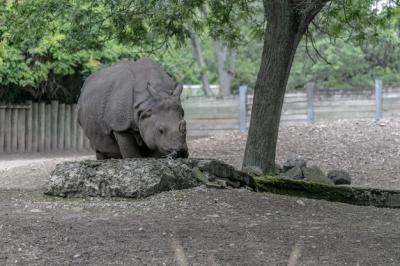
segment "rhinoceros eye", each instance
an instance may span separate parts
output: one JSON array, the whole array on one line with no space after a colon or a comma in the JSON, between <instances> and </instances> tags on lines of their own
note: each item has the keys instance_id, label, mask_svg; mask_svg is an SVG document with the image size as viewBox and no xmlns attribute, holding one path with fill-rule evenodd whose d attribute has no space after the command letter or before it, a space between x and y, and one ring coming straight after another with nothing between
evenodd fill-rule
<instances>
[{"instance_id":1,"label":"rhinoceros eye","mask_svg":"<svg viewBox=\"0 0 400 266\"><path fill-rule=\"evenodd\" d=\"M163 128L159 128L159 132L160 134L164 134L164 129Z\"/></svg>"},{"instance_id":2,"label":"rhinoceros eye","mask_svg":"<svg viewBox=\"0 0 400 266\"><path fill-rule=\"evenodd\" d=\"M150 109L143 111L139 113L139 118L142 119L150 117L152 114L152 110Z\"/></svg>"}]
</instances>

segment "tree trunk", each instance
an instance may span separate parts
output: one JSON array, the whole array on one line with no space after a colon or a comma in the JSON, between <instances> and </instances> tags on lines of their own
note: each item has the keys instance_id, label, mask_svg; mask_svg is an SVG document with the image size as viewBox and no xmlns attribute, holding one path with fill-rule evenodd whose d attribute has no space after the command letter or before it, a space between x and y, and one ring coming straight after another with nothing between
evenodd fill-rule
<instances>
[{"instance_id":1,"label":"tree trunk","mask_svg":"<svg viewBox=\"0 0 400 266\"><path fill-rule=\"evenodd\" d=\"M213 40L214 51L216 56L219 82L219 95L224 97L225 96L231 96L231 89L232 79L235 67L236 51L231 49L226 46L222 46L218 40Z\"/></svg>"},{"instance_id":2,"label":"tree trunk","mask_svg":"<svg viewBox=\"0 0 400 266\"><path fill-rule=\"evenodd\" d=\"M190 34L191 42L194 54L196 61L200 68L201 72L202 85L203 91L206 96L212 96L212 91L211 91L208 77L207 72L207 68L204 57L200 42L198 36L194 31L190 29Z\"/></svg>"},{"instance_id":3,"label":"tree trunk","mask_svg":"<svg viewBox=\"0 0 400 266\"><path fill-rule=\"evenodd\" d=\"M275 170L275 155L280 119L284 96L289 75L295 53L298 45L309 24L315 16L323 7L326 1L304 1L282 0L264 0L264 5L267 21L267 25L264 36L264 44L260 69L256 81L250 125L243 164L243 168L249 167L256 168L266 174L273 174Z\"/></svg>"}]
</instances>

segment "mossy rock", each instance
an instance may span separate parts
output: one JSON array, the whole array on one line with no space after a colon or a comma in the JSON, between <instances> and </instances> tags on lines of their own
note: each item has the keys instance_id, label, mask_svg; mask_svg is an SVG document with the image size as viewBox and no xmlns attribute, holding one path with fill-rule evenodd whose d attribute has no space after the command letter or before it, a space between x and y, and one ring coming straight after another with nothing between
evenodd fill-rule
<instances>
[{"instance_id":1,"label":"mossy rock","mask_svg":"<svg viewBox=\"0 0 400 266\"><path fill-rule=\"evenodd\" d=\"M343 170L332 170L328 172L328 178L332 180L336 185L350 185L351 183L351 177L349 173Z\"/></svg>"},{"instance_id":2,"label":"mossy rock","mask_svg":"<svg viewBox=\"0 0 400 266\"><path fill-rule=\"evenodd\" d=\"M302 170L299 166L295 166L286 172L281 174L282 177L294 179L302 179L304 178Z\"/></svg>"},{"instance_id":3,"label":"mossy rock","mask_svg":"<svg viewBox=\"0 0 400 266\"><path fill-rule=\"evenodd\" d=\"M316 176L312 177L305 178L302 180L316 183L325 184L323 185L333 186L335 185L333 181L325 176Z\"/></svg>"},{"instance_id":4,"label":"mossy rock","mask_svg":"<svg viewBox=\"0 0 400 266\"><path fill-rule=\"evenodd\" d=\"M321 199L358 205L396 208L400 208L400 191L375 189L338 186L322 184L314 181L298 180L294 180L285 178L268 176L263 176L259 177L255 177L255 182L256 190L260 192L269 192L273 193L311 198L316 199Z\"/></svg>"}]
</instances>

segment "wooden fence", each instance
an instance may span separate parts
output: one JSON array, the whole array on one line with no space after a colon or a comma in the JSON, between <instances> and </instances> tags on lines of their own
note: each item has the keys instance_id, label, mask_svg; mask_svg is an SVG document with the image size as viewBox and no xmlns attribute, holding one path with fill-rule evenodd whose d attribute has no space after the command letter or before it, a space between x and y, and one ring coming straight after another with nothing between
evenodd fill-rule
<instances>
[{"instance_id":1,"label":"wooden fence","mask_svg":"<svg viewBox=\"0 0 400 266\"><path fill-rule=\"evenodd\" d=\"M383 88L381 82L377 81L375 88L345 90L323 89L315 90L315 84L308 84L305 89L297 92L290 92L286 93L284 100L281 119L281 125L304 123L309 123L325 121L332 121L340 119L363 119L400 118L400 88ZM221 99L201 97L194 97L183 100L183 104L187 121L189 136L206 136L221 133L227 130L240 130L245 131L249 125L253 99L253 95L247 93L245 87L241 87L239 96Z\"/></svg>"},{"instance_id":2,"label":"wooden fence","mask_svg":"<svg viewBox=\"0 0 400 266\"><path fill-rule=\"evenodd\" d=\"M16 106L0 105L0 153L31 152L40 152L66 150L77 151L81 151L90 150L90 144L77 122L77 110L76 105L67 105L54 101L50 104L26 102L28 104Z\"/></svg>"},{"instance_id":3,"label":"wooden fence","mask_svg":"<svg viewBox=\"0 0 400 266\"><path fill-rule=\"evenodd\" d=\"M40 103L29 103L19 106L0 106L0 153L31 152L40 152L66 150L77 151L90 151L90 144L77 122L77 112L76 105L66 105L54 101L50 104ZM304 123L342 119L365 119L400 118L400 88L382 88L382 84L378 82L375 89L344 90L315 90L313 85L302 91L286 93L282 111L281 124ZM189 137L207 136L225 132L231 130L246 130L250 119L253 95L247 93L243 86L239 96L234 96L221 99L213 97L192 97L182 99L182 104L185 111Z\"/></svg>"}]
</instances>

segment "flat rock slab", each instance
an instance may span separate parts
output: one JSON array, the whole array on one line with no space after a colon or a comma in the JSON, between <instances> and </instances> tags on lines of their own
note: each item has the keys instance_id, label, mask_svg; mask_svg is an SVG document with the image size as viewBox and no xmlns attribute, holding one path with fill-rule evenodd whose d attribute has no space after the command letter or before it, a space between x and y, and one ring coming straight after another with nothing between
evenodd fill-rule
<instances>
[{"instance_id":1,"label":"flat rock slab","mask_svg":"<svg viewBox=\"0 0 400 266\"><path fill-rule=\"evenodd\" d=\"M234 188L247 187L260 192L267 192L347 203L355 205L369 205L379 207L400 208L400 191L363 188L344 186L326 185L314 180L295 180L273 176L253 177L243 172L237 170L232 166L217 160L209 159L160 159L150 158L144 159L106 160L102 161L91 160L61 163L57 165L45 187L45 194L63 197L110 197L133 198L144 198L165 191L191 188L201 185L216 188L225 188L230 187Z\"/></svg>"},{"instance_id":2,"label":"flat rock slab","mask_svg":"<svg viewBox=\"0 0 400 266\"><path fill-rule=\"evenodd\" d=\"M147 159L134 159L112 160L97 161L91 160L72 162L65 162L57 165L45 187L45 194L49 195L65 197L84 197L91 196L110 197L143 198L164 191L190 188L205 184L209 186L223 188L228 186L237 187L254 184L253 179L248 175L236 170L231 166L219 161L203 159L180 159L176 160L168 159L158 159L151 158Z\"/></svg>"}]
</instances>

